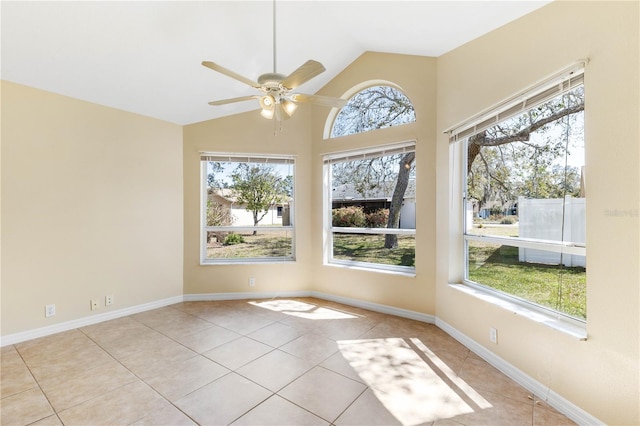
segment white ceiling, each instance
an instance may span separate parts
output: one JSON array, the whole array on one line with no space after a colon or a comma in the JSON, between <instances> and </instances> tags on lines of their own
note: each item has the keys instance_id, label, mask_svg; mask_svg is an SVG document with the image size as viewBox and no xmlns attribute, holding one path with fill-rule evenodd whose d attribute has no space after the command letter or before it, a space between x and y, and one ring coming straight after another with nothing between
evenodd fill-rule
<instances>
[{"instance_id":1,"label":"white ceiling","mask_svg":"<svg viewBox=\"0 0 640 426\"><path fill-rule=\"evenodd\" d=\"M259 108L256 101L250 101L219 107L208 106L208 101L255 94L255 90L237 81L201 66L203 60L213 61L253 80L263 73L273 71L272 1L139 1L89 1L1 2L1 79L180 124L192 123ZM287 75L310 58L321 62L328 70L301 86L296 92L315 93L365 51L372 51L431 56L438 56L551 2L547 0L515 1L278 1L276 5L277 72Z\"/></svg>"}]
</instances>

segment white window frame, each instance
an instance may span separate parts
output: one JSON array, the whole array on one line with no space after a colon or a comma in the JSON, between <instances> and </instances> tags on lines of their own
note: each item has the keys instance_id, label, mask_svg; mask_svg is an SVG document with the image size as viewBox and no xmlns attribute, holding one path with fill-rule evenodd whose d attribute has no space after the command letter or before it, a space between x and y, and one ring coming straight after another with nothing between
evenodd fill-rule
<instances>
[{"instance_id":1,"label":"white window frame","mask_svg":"<svg viewBox=\"0 0 640 426\"><path fill-rule=\"evenodd\" d=\"M450 143L463 142L462 151L462 164L467 165L467 144L470 137L507 119L522 113L565 92L584 84L584 69L589 60L581 60L550 76L496 105L445 131L449 136ZM463 283L469 287L491 295L497 298L543 315L551 317L572 327L584 328L586 324L585 320L577 318L558 310L540 305L532 301L471 281L468 277L468 249L469 242L476 241L485 243L505 245L521 248L537 249L565 254L586 256L586 244L567 241L554 241L515 237L490 236L467 234L467 178L466 167L462 166L461 170L462 178L462 207L461 212L463 216L462 224L463 256L462 262L463 272Z\"/></svg>"},{"instance_id":2,"label":"white window frame","mask_svg":"<svg viewBox=\"0 0 640 426\"><path fill-rule=\"evenodd\" d=\"M296 181L295 156L288 155L255 154L233 153L200 152L200 166L201 170L200 187L201 198L200 209L200 265L241 264L296 262L295 214L295 190ZM291 164L293 169L293 201L290 205L290 226L207 226L206 221L208 188L207 181L207 163L211 161L246 163L283 164ZM283 230L291 233L291 255L280 257L256 258L207 258L207 233L216 231L237 232L282 232Z\"/></svg>"},{"instance_id":3,"label":"white window frame","mask_svg":"<svg viewBox=\"0 0 640 426\"><path fill-rule=\"evenodd\" d=\"M375 156L381 156L416 151L416 145L415 141L391 144L363 149L328 153L323 156L323 183L324 187L323 206L323 218L324 240L323 261L324 265L338 266L415 276L416 267L374 263L340 259L333 258L333 233L367 234L376 235L386 234L407 235L416 235L416 229L390 228L372 228L336 227L332 226L332 196L331 165L335 162L362 159Z\"/></svg>"}]
</instances>

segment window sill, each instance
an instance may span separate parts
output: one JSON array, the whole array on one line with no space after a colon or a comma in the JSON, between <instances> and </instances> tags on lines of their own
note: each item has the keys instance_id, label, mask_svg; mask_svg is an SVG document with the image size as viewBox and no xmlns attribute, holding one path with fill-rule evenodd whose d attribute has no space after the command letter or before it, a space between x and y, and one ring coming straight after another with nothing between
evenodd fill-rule
<instances>
[{"instance_id":1,"label":"window sill","mask_svg":"<svg viewBox=\"0 0 640 426\"><path fill-rule=\"evenodd\" d=\"M568 335L579 340L586 341L587 337L586 325L548 313L542 312L500 296L491 292L463 284L449 283L450 287L484 301L500 307L517 315L519 315Z\"/></svg>"},{"instance_id":2,"label":"window sill","mask_svg":"<svg viewBox=\"0 0 640 426\"><path fill-rule=\"evenodd\" d=\"M200 261L200 266L205 266L228 265L245 265L268 264L291 264L296 263L296 259L267 259L263 260L259 259L247 259L245 260L232 260L210 261Z\"/></svg>"},{"instance_id":3,"label":"window sill","mask_svg":"<svg viewBox=\"0 0 640 426\"><path fill-rule=\"evenodd\" d=\"M385 267L384 265L376 266L378 265L367 264L359 262L337 261L333 260L325 263L324 265L327 266L341 268L371 272L381 273L405 276L410 277L416 277L415 269L405 268L401 269L397 269L393 267Z\"/></svg>"}]
</instances>

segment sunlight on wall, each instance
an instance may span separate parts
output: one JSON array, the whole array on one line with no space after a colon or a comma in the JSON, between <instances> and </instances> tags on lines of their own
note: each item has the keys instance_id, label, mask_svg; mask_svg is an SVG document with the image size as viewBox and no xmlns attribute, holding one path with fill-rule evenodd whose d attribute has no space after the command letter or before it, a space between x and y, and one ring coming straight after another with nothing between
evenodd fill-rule
<instances>
[{"instance_id":1,"label":"sunlight on wall","mask_svg":"<svg viewBox=\"0 0 640 426\"><path fill-rule=\"evenodd\" d=\"M491 404L461 379L418 339L388 338L382 339L353 340L337 342L342 354L359 375L371 388L378 399L393 416L404 426L416 425L441 419L445 419L492 407Z\"/></svg>"}]
</instances>

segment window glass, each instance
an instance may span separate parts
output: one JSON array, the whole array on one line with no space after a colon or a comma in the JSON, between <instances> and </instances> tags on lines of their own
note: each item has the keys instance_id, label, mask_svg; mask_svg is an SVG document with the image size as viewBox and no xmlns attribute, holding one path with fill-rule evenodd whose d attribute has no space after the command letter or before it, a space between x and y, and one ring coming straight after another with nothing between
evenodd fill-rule
<instances>
[{"instance_id":1,"label":"window glass","mask_svg":"<svg viewBox=\"0 0 640 426\"><path fill-rule=\"evenodd\" d=\"M246 156L202 155L203 179L203 234L202 263L211 263L246 261L294 260L293 204L294 196L294 162L292 158Z\"/></svg>"},{"instance_id":2,"label":"window glass","mask_svg":"<svg viewBox=\"0 0 640 426\"><path fill-rule=\"evenodd\" d=\"M468 138L466 142L465 241L466 252L465 277L468 281L580 320L586 320L586 192L584 174L584 87L581 85L520 114L501 121L495 125Z\"/></svg>"},{"instance_id":3,"label":"window glass","mask_svg":"<svg viewBox=\"0 0 640 426\"><path fill-rule=\"evenodd\" d=\"M325 157L325 166L329 184L327 188L329 211L327 211L331 243L328 247L328 256L329 262L400 271L415 271L416 188L415 169L415 149L413 143L402 146L386 147L376 151L363 152L353 152Z\"/></svg>"},{"instance_id":4,"label":"window glass","mask_svg":"<svg viewBox=\"0 0 640 426\"><path fill-rule=\"evenodd\" d=\"M374 86L361 91L349 99L348 104L341 109L334 122L330 138L360 133L382 128L400 125L417 121L413 105L407 97L399 90L390 86Z\"/></svg>"}]
</instances>

